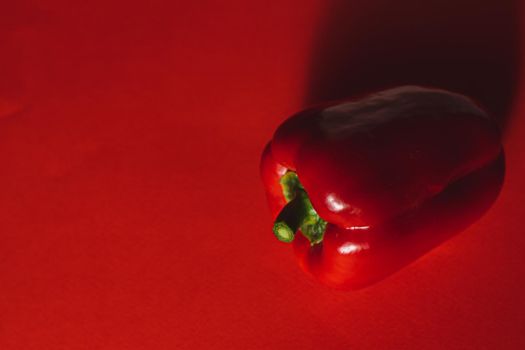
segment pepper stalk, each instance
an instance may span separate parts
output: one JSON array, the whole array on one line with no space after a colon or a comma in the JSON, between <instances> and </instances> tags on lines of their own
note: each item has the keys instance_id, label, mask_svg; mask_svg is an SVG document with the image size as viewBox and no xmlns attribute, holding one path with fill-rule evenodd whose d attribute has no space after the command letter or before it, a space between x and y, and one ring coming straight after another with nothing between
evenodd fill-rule
<instances>
[{"instance_id":1,"label":"pepper stalk","mask_svg":"<svg viewBox=\"0 0 525 350\"><path fill-rule=\"evenodd\" d=\"M296 173L289 170L285 175L281 177L280 182L283 190L283 194L287 202L286 206L281 210L274 223L273 232L280 241L285 242L292 242L298 229L310 242L312 246L321 242L323 238L327 223L316 212L309 198Z\"/></svg>"}]
</instances>

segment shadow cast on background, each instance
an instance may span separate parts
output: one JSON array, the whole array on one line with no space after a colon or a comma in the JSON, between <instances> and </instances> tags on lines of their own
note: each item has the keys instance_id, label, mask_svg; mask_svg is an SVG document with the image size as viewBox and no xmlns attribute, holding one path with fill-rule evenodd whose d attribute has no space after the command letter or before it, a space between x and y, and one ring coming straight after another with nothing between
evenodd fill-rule
<instances>
[{"instance_id":1,"label":"shadow cast on background","mask_svg":"<svg viewBox=\"0 0 525 350\"><path fill-rule=\"evenodd\" d=\"M475 0L444 1L440 0L401 0L397 1L383 0L332 0L314 45L306 103L313 104L355 96L390 87L409 84L438 87L465 94L479 102L496 118L503 130L508 123L517 81L519 62L519 0L491 0L481 3Z\"/></svg>"}]
</instances>

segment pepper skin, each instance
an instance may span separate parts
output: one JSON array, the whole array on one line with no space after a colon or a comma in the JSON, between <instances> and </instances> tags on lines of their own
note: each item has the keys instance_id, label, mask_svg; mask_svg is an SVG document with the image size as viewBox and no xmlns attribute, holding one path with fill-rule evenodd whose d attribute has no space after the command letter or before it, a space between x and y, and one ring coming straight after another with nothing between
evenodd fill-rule
<instances>
[{"instance_id":1,"label":"pepper skin","mask_svg":"<svg viewBox=\"0 0 525 350\"><path fill-rule=\"evenodd\" d=\"M368 96L360 100L348 100L314 107L290 117L278 129L262 154L261 173L274 221L274 232L280 240L292 243L302 268L324 284L338 289L359 289L385 278L475 222L490 208L500 191L504 176L504 157L499 128L481 107L465 96L442 90L412 86L403 86Z\"/></svg>"}]
</instances>

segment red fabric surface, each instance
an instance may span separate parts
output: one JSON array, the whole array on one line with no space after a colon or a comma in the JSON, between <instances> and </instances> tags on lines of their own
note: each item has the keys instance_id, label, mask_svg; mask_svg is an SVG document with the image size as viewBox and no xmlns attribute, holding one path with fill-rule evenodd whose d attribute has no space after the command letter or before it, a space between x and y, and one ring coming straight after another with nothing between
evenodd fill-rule
<instances>
[{"instance_id":1,"label":"red fabric surface","mask_svg":"<svg viewBox=\"0 0 525 350\"><path fill-rule=\"evenodd\" d=\"M387 280L358 292L337 292L317 284L300 271L290 247L275 240L258 171L259 156L277 124L309 102L329 97L316 92L317 70L309 76L313 60L322 22L330 18L331 3L318 0L272 2L220 1L17 1L4 3L0 15L0 349L320 349L525 349L525 237L523 230L525 180L525 90L519 67L508 72L510 83L487 71L487 88L469 90L471 85L453 85L463 78L440 81L481 98L498 113L511 110L505 139L508 173L505 186L495 206L480 222ZM372 72L365 38L387 41L385 36L369 33L387 33L390 25L380 25L389 15L427 18L439 34L442 20L464 7L453 28L473 28L461 41L444 47L450 51L470 42L498 43L487 62L504 62L499 46L508 35L497 30L512 16L521 20L520 9L508 11L511 1L489 0L487 9L470 0L429 2L428 7L404 0L405 7L395 7L387 1L353 1L348 22L355 26L347 45L368 53L350 64L355 71ZM376 84L361 76L347 93L400 82L397 75L381 81ZM514 99L505 99L500 84L516 84ZM432 38L438 47L454 36L450 29ZM401 33L418 33L427 24L422 19ZM422 70L406 75L415 83ZM390 43L385 55L390 58L396 49ZM461 76L461 69L456 66L453 76ZM470 71L467 80L478 76Z\"/></svg>"}]
</instances>

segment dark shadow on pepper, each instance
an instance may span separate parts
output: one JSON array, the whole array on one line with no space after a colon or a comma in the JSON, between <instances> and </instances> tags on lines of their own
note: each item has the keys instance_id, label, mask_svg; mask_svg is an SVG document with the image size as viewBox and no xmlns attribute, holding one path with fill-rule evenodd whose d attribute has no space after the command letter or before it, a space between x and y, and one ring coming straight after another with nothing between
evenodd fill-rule
<instances>
[{"instance_id":1,"label":"dark shadow on pepper","mask_svg":"<svg viewBox=\"0 0 525 350\"><path fill-rule=\"evenodd\" d=\"M432 0L332 0L327 16L322 23L313 54L308 88L305 102L309 105L329 100L335 100L407 84L438 87L467 95L477 101L493 115L503 129L508 124L510 111L517 83L519 56L519 0L458 0L454 1Z\"/></svg>"}]
</instances>

